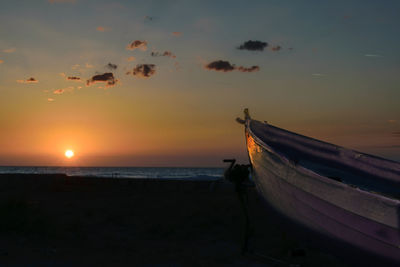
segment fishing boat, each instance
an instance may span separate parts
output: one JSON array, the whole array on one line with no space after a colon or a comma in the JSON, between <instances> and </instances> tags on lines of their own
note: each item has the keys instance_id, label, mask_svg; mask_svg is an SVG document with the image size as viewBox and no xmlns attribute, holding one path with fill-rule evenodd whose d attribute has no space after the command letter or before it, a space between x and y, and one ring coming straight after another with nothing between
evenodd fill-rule
<instances>
[{"instance_id":1,"label":"fishing boat","mask_svg":"<svg viewBox=\"0 0 400 267\"><path fill-rule=\"evenodd\" d=\"M384 259L396 264L400 264L400 163L348 149L301 135L252 119L246 108L244 120L238 119L245 127L246 140L249 158L252 166L252 177L257 189L263 200L277 212L304 228L342 244L346 244L368 255L373 255L380 259Z\"/></svg>"}]
</instances>

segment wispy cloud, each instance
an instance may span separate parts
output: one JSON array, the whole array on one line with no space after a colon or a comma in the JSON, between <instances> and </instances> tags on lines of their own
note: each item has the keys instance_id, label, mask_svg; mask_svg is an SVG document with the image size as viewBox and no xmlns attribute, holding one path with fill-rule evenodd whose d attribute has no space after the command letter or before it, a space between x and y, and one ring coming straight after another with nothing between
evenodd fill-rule
<instances>
[{"instance_id":1,"label":"wispy cloud","mask_svg":"<svg viewBox=\"0 0 400 267\"><path fill-rule=\"evenodd\" d=\"M176 37L178 37L182 35L182 33L180 32L172 32L172 35Z\"/></svg>"},{"instance_id":2,"label":"wispy cloud","mask_svg":"<svg viewBox=\"0 0 400 267\"><path fill-rule=\"evenodd\" d=\"M57 89L53 90L53 94L60 95L66 92L70 92L74 91L74 87L72 86L68 86L70 87L59 89Z\"/></svg>"},{"instance_id":3,"label":"wispy cloud","mask_svg":"<svg viewBox=\"0 0 400 267\"><path fill-rule=\"evenodd\" d=\"M128 62L135 61L135 57L133 56L131 56L126 59Z\"/></svg>"},{"instance_id":4,"label":"wispy cloud","mask_svg":"<svg viewBox=\"0 0 400 267\"><path fill-rule=\"evenodd\" d=\"M156 57L161 57L163 56L172 58L176 58L176 57L172 52L168 51L164 51L163 53L157 52L151 52L151 56Z\"/></svg>"},{"instance_id":5,"label":"wispy cloud","mask_svg":"<svg viewBox=\"0 0 400 267\"><path fill-rule=\"evenodd\" d=\"M52 102L56 100L52 98L48 98L47 100L48 102Z\"/></svg>"},{"instance_id":6,"label":"wispy cloud","mask_svg":"<svg viewBox=\"0 0 400 267\"><path fill-rule=\"evenodd\" d=\"M232 64L228 61L221 60L217 60L209 63L204 66L205 69L210 70L222 72L228 72L236 70L242 72L255 72L260 70L260 66L244 67L242 66L236 67L235 64Z\"/></svg>"},{"instance_id":7,"label":"wispy cloud","mask_svg":"<svg viewBox=\"0 0 400 267\"><path fill-rule=\"evenodd\" d=\"M398 120L393 119L389 119L388 122L389 123L393 124L398 122L396 121Z\"/></svg>"},{"instance_id":8,"label":"wispy cloud","mask_svg":"<svg viewBox=\"0 0 400 267\"><path fill-rule=\"evenodd\" d=\"M131 75L144 78L148 78L155 74L156 70L156 65L152 64L138 64L133 70L126 73L128 75L133 74Z\"/></svg>"},{"instance_id":9,"label":"wispy cloud","mask_svg":"<svg viewBox=\"0 0 400 267\"><path fill-rule=\"evenodd\" d=\"M14 53L16 50L16 48L10 48L2 50L2 52L7 53Z\"/></svg>"},{"instance_id":10,"label":"wispy cloud","mask_svg":"<svg viewBox=\"0 0 400 267\"><path fill-rule=\"evenodd\" d=\"M283 48L281 46L277 45L273 46L270 47L271 51L272 51L276 52L281 50Z\"/></svg>"},{"instance_id":11,"label":"wispy cloud","mask_svg":"<svg viewBox=\"0 0 400 267\"><path fill-rule=\"evenodd\" d=\"M106 66L106 68L110 69L111 70L115 70L119 67L117 65L112 63L108 63Z\"/></svg>"},{"instance_id":12,"label":"wispy cloud","mask_svg":"<svg viewBox=\"0 0 400 267\"><path fill-rule=\"evenodd\" d=\"M136 40L134 41L126 47L127 50L131 50L132 51L136 49L141 49L139 50L146 51L147 49L147 42L145 41Z\"/></svg>"},{"instance_id":13,"label":"wispy cloud","mask_svg":"<svg viewBox=\"0 0 400 267\"><path fill-rule=\"evenodd\" d=\"M66 91L63 89L57 89L53 91L53 94L62 94Z\"/></svg>"},{"instance_id":14,"label":"wispy cloud","mask_svg":"<svg viewBox=\"0 0 400 267\"><path fill-rule=\"evenodd\" d=\"M48 2L52 4L59 3L74 3L77 1L75 0L48 0Z\"/></svg>"},{"instance_id":15,"label":"wispy cloud","mask_svg":"<svg viewBox=\"0 0 400 267\"><path fill-rule=\"evenodd\" d=\"M87 86L89 86L92 84L99 82L105 82L107 87L110 87L115 85L118 81L114 76L114 74L110 72L108 73L106 73L95 75L87 81Z\"/></svg>"},{"instance_id":16,"label":"wispy cloud","mask_svg":"<svg viewBox=\"0 0 400 267\"><path fill-rule=\"evenodd\" d=\"M85 66L87 68L93 68L93 65L92 65L88 63L86 63Z\"/></svg>"},{"instance_id":17,"label":"wispy cloud","mask_svg":"<svg viewBox=\"0 0 400 267\"><path fill-rule=\"evenodd\" d=\"M111 31L111 28L109 27L98 26L96 29L97 31L102 32Z\"/></svg>"},{"instance_id":18,"label":"wispy cloud","mask_svg":"<svg viewBox=\"0 0 400 267\"><path fill-rule=\"evenodd\" d=\"M27 84L34 83L38 83L38 79L37 81L36 79L32 77L26 80L17 80L18 83L23 83Z\"/></svg>"},{"instance_id":19,"label":"wispy cloud","mask_svg":"<svg viewBox=\"0 0 400 267\"><path fill-rule=\"evenodd\" d=\"M318 73L313 73L312 76L317 77L321 77L326 76L326 74Z\"/></svg>"},{"instance_id":20,"label":"wispy cloud","mask_svg":"<svg viewBox=\"0 0 400 267\"><path fill-rule=\"evenodd\" d=\"M256 40L257 41L254 41L250 40L245 42L237 48L240 50L244 50L257 51L262 51L269 45L267 44L269 43Z\"/></svg>"},{"instance_id":21,"label":"wispy cloud","mask_svg":"<svg viewBox=\"0 0 400 267\"><path fill-rule=\"evenodd\" d=\"M71 69L75 70L76 69L80 67L80 65L78 64L76 64L72 66Z\"/></svg>"},{"instance_id":22,"label":"wispy cloud","mask_svg":"<svg viewBox=\"0 0 400 267\"><path fill-rule=\"evenodd\" d=\"M382 57L382 55L376 54L366 54L363 56L368 57L374 57L379 58L377 57Z\"/></svg>"}]
</instances>

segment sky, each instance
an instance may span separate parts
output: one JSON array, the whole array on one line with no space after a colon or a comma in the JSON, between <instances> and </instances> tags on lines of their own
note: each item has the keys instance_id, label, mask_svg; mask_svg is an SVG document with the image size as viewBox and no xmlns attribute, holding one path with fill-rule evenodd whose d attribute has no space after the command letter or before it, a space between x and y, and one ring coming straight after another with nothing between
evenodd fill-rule
<instances>
[{"instance_id":1,"label":"sky","mask_svg":"<svg viewBox=\"0 0 400 267\"><path fill-rule=\"evenodd\" d=\"M247 161L243 126L235 122L235 117L243 117L243 108L249 108L251 117L291 131L364 152L400 161L400 24L400 1L291 1L287 0L255 1L120 1L58 0L12 1L2 0L0 14L0 165L83 166L222 166L223 158L236 158L243 162ZM74 150L75 156L69 160L63 155L67 149Z\"/></svg>"}]
</instances>

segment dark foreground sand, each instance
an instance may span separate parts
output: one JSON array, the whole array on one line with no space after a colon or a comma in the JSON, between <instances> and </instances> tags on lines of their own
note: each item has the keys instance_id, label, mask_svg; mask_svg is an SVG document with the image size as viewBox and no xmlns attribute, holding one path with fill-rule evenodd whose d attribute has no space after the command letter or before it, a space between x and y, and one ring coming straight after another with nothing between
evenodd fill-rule
<instances>
[{"instance_id":1,"label":"dark foreground sand","mask_svg":"<svg viewBox=\"0 0 400 267\"><path fill-rule=\"evenodd\" d=\"M345 266L338 259L320 251L307 247L286 232L284 228L269 218L253 189L249 193L249 206L253 232L250 242L252 254L243 256L240 252L240 246L243 230L243 216L237 199L231 186L223 182L172 181L68 177L61 175L0 175L0 266L215 266L223 265L246 266L290 266L270 260L267 256L276 258L288 263L304 266Z\"/></svg>"}]
</instances>

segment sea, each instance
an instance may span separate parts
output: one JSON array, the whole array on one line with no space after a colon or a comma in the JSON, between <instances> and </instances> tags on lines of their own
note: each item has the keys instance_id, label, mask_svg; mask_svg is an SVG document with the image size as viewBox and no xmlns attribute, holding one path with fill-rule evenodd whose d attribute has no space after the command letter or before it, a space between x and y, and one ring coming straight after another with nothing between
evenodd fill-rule
<instances>
[{"instance_id":1,"label":"sea","mask_svg":"<svg viewBox=\"0 0 400 267\"><path fill-rule=\"evenodd\" d=\"M26 166L22 167L18 166L0 166L0 174L64 174L68 176L81 176L103 178L122 178L133 179L138 178L161 179L178 180L176 179L195 180L218 180L223 178L224 168L199 168L177 167L42 167Z\"/></svg>"}]
</instances>

